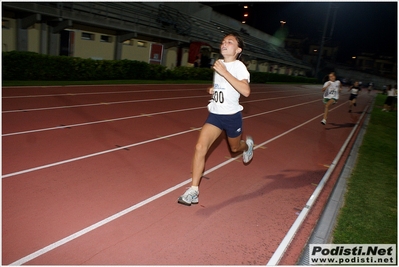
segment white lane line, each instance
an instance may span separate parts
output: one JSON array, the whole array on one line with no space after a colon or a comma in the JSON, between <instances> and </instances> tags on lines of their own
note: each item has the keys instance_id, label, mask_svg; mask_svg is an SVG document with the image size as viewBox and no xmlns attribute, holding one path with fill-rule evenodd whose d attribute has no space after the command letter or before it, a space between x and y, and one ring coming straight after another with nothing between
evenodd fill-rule
<instances>
[{"instance_id":1,"label":"white lane line","mask_svg":"<svg viewBox=\"0 0 399 267\"><path fill-rule=\"evenodd\" d=\"M2 137L17 135L30 133L46 131L52 130L56 130L75 127L84 126L103 123L124 120L133 119L137 118L144 117L174 113L187 111L199 109L204 109L207 107L202 106L198 107L183 109L166 111L153 113L144 114L125 117L110 119L96 121L83 123L65 125L52 127L33 130L29 130L25 131L10 133L1 135L4 136Z\"/></svg>"},{"instance_id":2,"label":"white lane line","mask_svg":"<svg viewBox=\"0 0 399 267\"><path fill-rule=\"evenodd\" d=\"M46 253L77 238L106 224L117 219L122 216L127 214L165 195L183 186L192 180L191 178L187 180L155 195L147 199L132 206L98 222L58 241L51 244L10 264L11 265L21 265Z\"/></svg>"},{"instance_id":3,"label":"white lane line","mask_svg":"<svg viewBox=\"0 0 399 267\"><path fill-rule=\"evenodd\" d=\"M85 228L60 240L53 243L22 258L10 264L11 265L21 265L44 254L85 234L92 231L137 209L167 194L173 191L182 187L190 182L191 182L191 178L186 180L149 198L115 214ZM281 137L295 130L320 117L323 114L320 114L302 123L297 126L290 129L285 132L270 139L254 147L256 149ZM238 155L215 166L206 171L205 171L203 175L206 175L238 159L242 155ZM331 111L345 104L346 105L348 103L344 103L330 110Z\"/></svg>"},{"instance_id":4,"label":"white lane line","mask_svg":"<svg viewBox=\"0 0 399 267\"><path fill-rule=\"evenodd\" d=\"M84 159L109 153L124 149L141 145L172 137L185 134L191 132L199 130L201 128L196 128L176 133L165 136L152 139L124 146L122 146L112 149L102 151L78 157L49 164L36 167L12 173L6 174L2 176L2 179L22 174L30 172L47 168L72 162Z\"/></svg>"},{"instance_id":5,"label":"white lane line","mask_svg":"<svg viewBox=\"0 0 399 267\"><path fill-rule=\"evenodd\" d=\"M247 116L244 118L242 119L245 119L258 116L264 115L270 113L279 111L295 107L305 105L311 103L317 102L321 101L319 99L311 101L305 102L304 102L297 104L285 107L279 108L272 110L264 112L259 113L252 115Z\"/></svg>"},{"instance_id":6,"label":"white lane line","mask_svg":"<svg viewBox=\"0 0 399 267\"><path fill-rule=\"evenodd\" d=\"M123 104L130 103L147 102L154 101L175 100L191 98L200 98L204 97L210 98L210 96L206 94L205 95L193 96L176 97L160 98L145 99L129 100L121 101L93 103L83 104L64 106L55 106L51 107L35 108L26 109L8 110L2 111L3 114L8 113L28 112L29 111L40 111L44 110L63 109L69 108L86 107L97 106L106 105ZM261 94L268 93L270 92L255 92L252 94ZM314 93L311 93L307 94L300 94L295 96L303 96L311 94L316 94ZM288 97L292 97L294 96L290 96ZM273 99L277 99L279 98L275 98ZM284 97L279 97L282 98Z\"/></svg>"},{"instance_id":7,"label":"white lane line","mask_svg":"<svg viewBox=\"0 0 399 267\"><path fill-rule=\"evenodd\" d=\"M128 145L115 148L94 153L78 157L49 164L31 168L3 175L2 179L22 174L43 169L52 167L72 162L100 155L109 153L128 148L137 146L148 143L157 141L184 134L199 130L202 127L197 127L199 128L194 128L189 130L176 133L165 136L152 139ZM298 104L291 106L286 107L260 113L244 117L243 119L264 115L269 113L276 112L281 110L299 106L321 100L314 100L307 102Z\"/></svg>"},{"instance_id":8,"label":"white lane line","mask_svg":"<svg viewBox=\"0 0 399 267\"><path fill-rule=\"evenodd\" d=\"M153 113L144 114L125 117L110 119L96 121L74 124L56 126L45 128L15 132L10 133L2 134L2 137L17 135L39 132L54 130L58 130L68 128L83 126L91 125L95 124L111 122L136 118L152 116L165 114L181 112L199 109L206 108L204 105L200 107L196 107L184 109L166 111ZM295 96L284 97L280 97L254 100L241 102L242 104L246 103L250 103L263 101L267 101L279 99L284 98L297 97L300 95L293 95ZM305 104L317 101L319 100L314 100L316 101L304 102ZM316 93L301 95L299 96L311 95ZM295 105L290 107L297 106ZM281 108L284 109L286 108Z\"/></svg>"},{"instance_id":9,"label":"white lane line","mask_svg":"<svg viewBox=\"0 0 399 267\"><path fill-rule=\"evenodd\" d=\"M73 96L94 95L115 94L140 93L144 93L159 92L166 92L185 91L183 92L190 91L197 91L202 90L200 91L206 90L206 86L202 88L194 89L182 89L154 90L148 89L144 90L126 91L118 91L96 92L89 92L77 93L69 92L71 93L50 94L26 95L16 96L5 96L1 97L4 99L8 99L29 98L50 97L69 96Z\"/></svg>"},{"instance_id":10,"label":"white lane line","mask_svg":"<svg viewBox=\"0 0 399 267\"><path fill-rule=\"evenodd\" d=\"M13 86L3 86L2 90L7 89L13 89L17 88L22 89L29 88L27 89L46 88L58 88L79 87L137 87L146 86L144 87L151 86L180 85L188 85L186 86L192 85L196 85L196 84L152 84L145 83L141 84L87 84L57 85L41 85L21 86L17 86L19 85ZM201 85L202 84L198 84L197 85Z\"/></svg>"},{"instance_id":11,"label":"white lane line","mask_svg":"<svg viewBox=\"0 0 399 267\"><path fill-rule=\"evenodd\" d=\"M122 104L131 103L145 102L154 101L175 100L191 98L193 98L210 97L207 95L202 95L200 96L192 96L180 97L158 98L148 99L128 100L124 101L108 102L94 103L88 104L84 104L65 106L58 106L42 108L22 109L14 110L2 111L2 113L14 113L18 112L37 111L48 110L69 108L86 107L104 105Z\"/></svg>"},{"instance_id":12,"label":"white lane line","mask_svg":"<svg viewBox=\"0 0 399 267\"><path fill-rule=\"evenodd\" d=\"M175 89L170 89L166 90L166 89L161 90L157 89L134 90L124 91L117 91L95 92L83 92L79 93L79 92L74 93L74 92L55 94L46 94L28 95L2 96L3 99L8 99L31 98L49 97L70 96L74 96L93 95L116 94L139 93L165 92L177 92L184 91L182 92L193 91L204 91L210 86L203 86L205 87L200 87L196 89L191 88ZM252 94L263 93L287 92L293 91L297 91L299 89L288 89L290 90L285 89L284 91L279 90L275 91L252 92ZM301 90L313 90L308 88L302 88L301 86ZM255 87L254 89L260 89Z\"/></svg>"}]
</instances>

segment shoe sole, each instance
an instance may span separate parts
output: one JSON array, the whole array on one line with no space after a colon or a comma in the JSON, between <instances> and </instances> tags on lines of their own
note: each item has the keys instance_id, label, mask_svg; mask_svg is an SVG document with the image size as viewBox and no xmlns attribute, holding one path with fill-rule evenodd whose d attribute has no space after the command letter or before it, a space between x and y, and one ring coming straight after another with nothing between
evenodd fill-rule
<instances>
[{"instance_id":1,"label":"shoe sole","mask_svg":"<svg viewBox=\"0 0 399 267\"><path fill-rule=\"evenodd\" d=\"M198 204L198 202L194 202L188 203L180 199L178 199L178 203L183 205L190 206L192 205L190 204Z\"/></svg>"},{"instance_id":2,"label":"shoe sole","mask_svg":"<svg viewBox=\"0 0 399 267\"><path fill-rule=\"evenodd\" d=\"M254 143L252 138L251 137L252 142L252 146L251 144L252 150L252 154L251 158L247 161L244 160L244 157L243 160L244 164L246 164L252 161L253 157L253 153Z\"/></svg>"},{"instance_id":3,"label":"shoe sole","mask_svg":"<svg viewBox=\"0 0 399 267\"><path fill-rule=\"evenodd\" d=\"M246 164L250 163L251 162L253 158L253 153L252 156L248 161L245 161L243 158L243 163Z\"/></svg>"}]
</instances>

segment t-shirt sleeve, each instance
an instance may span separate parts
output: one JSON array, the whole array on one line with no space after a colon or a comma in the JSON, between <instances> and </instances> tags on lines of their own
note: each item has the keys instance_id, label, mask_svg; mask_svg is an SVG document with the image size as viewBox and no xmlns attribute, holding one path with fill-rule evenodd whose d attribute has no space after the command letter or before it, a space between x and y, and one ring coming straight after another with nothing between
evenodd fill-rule
<instances>
[{"instance_id":1,"label":"t-shirt sleeve","mask_svg":"<svg viewBox=\"0 0 399 267\"><path fill-rule=\"evenodd\" d=\"M240 60L238 65L237 63L237 69L235 77L239 80L242 80L247 79L249 83L250 81L250 75L249 71L248 71L246 66Z\"/></svg>"}]
</instances>

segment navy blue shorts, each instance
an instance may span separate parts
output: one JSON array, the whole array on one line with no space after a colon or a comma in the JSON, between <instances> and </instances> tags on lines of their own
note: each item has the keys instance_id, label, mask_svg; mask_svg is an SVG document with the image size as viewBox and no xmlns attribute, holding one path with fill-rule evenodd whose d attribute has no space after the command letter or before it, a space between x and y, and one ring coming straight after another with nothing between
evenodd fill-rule
<instances>
[{"instance_id":1,"label":"navy blue shorts","mask_svg":"<svg viewBox=\"0 0 399 267\"><path fill-rule=\"evenodd\" d=\"M242 116L241 112L238 112L238 113L230 115L221 115L217 114L209 113L208 117L205 123L208 123L217 127L225 131L228 137L233 138L238 137L242 132Z\"/></svg>"},{"instance_id":2,"label":"navy blue shorts","mask_svg":"<svg viewBox=\"0 0 399 267\"><path fill-rule=\"evenodd\" d=\"M350 98L349 99L350 101L357 98L357 95L354 94L350 94Z\"/></svg>"}]
</instances>

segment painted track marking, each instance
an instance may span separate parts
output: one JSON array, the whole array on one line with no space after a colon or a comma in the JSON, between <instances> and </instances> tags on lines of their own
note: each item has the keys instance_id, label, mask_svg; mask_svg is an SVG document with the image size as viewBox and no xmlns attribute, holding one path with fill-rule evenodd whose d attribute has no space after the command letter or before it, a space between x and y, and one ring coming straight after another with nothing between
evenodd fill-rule
<instances>
[{"instance_id":1,"label":"painted track marking","mask_svg":"<svg viewBox=\"0 0 399 267\"><path fill-rule=\"evenodd\" d=\"M46 107L40 108L20 109L14 110L10 110L2 111L3 114L10 113L16 113L21 112L51 110L59 109L76 108L83 107L100 106L105 104L101 102L99 103L94 103L63 106ZM123 101L107 102L108 105L122 104L135 103L144 102L157 101L174 100L178 100L192 98L205 98L205 97L210 99L210 95L201 95L197 96L193 96L175 97L162 98L144 99L129 100ZM310 93L308 94L301 94L297 95L271 98L268 98L268 100L273 100L277 99L286 98L298 97L315 94L317 93ZM245 101L244 101L240 103L245 103ZM258 101L263 101L261 100L255 100Z\"/></svg>"},{"instance_id":2,"label":"painted track marking","mask_svg":"<svg viewBox=\"0 0 399 267\"><path fill-rule=\"evenodd\" d=\"M184 91L182 92L193 91L199 91L199 90L203 91L210 86L204 86L204 87L196 89L189 88L177 89L160 90L158 89L152 90L152 89L129 91L118 91L96 92L91 92L75 93L71 93L49 94L28 95L24 95L18 96L19 95L11 96L2 96L3 99L7 99L30 98L48 97L69 96L73 96L94 95L113 94L136 93L141 93L164 92L177 92ZM272 93L281 92L281 89L276 91L250 92L255 94L262 93ZM289 90L285 89L284 92L291 91L295 91L298 89L293 89ZM310 90L312 89L305 88L301 88L301 90L305 89Z\"/></svg>"},{"instance_id":3,"label":"painted track marking","mask_svg":"<svg viewBox=\"0 0 399 267\"><path fill-rule=\"evenodd\" d=\"M74 108L83 107L87 107L103 105L105 103L93 103L89 104L84 104L65 106L59 106L40 108L22 109L14 110L2 111L3 115L5 113L15 113L19 112L36 111L50 110L59 109ZM131 100L121 101L109 102L107 103L108 105L133 103L144 102L155 101L176 100L191 98L193 98L210 97L207 95L203 95L199 96L195 96L175 97L163 98L143 99Z\"/></svg>"},{"instance_id":4,"label":"painted track marking","mask_svg":"<svg viewBox=\"0 0 399 267\"><path fill-rule=\"evenodd\" d=\"M122 146L115 148L94 153L61 161L49 164L31 168L3 175L2 179L22 174L31 172L60 165L80 160L113 152L120 150L145 144L176 136L196 131L202 128L198 127L196 128L192 128L188 130L152 139L128 145ZM274 110L248 116L242 119L252 118L251 117L259 116L289 108L307 104L306 101L305 103L297 104L292 106L281 108ZM314 100L307 103L315 102L320 100ZM65 127L67 126L62 126Z\"/></svg>"},{"instance_id":5,"label":"painted track marking","mask_svg":"<svg viewBox=\"0 0 399 267\"><path fill-rule=\"evenodd\" d=\"M46 253L81 236L98 228L108 223L117 219L122 216L135 210L185 185L191 182L191 178L186 180L155 195L130 207L100 221L64 238L49 245L26 256L10 264L11 265L21 265ZM286 131L258 145L254 147L255 150L295 130L320 117L322 114L316 116ZM209 169L203 173L204 176L238 159L241 155L240 155L225 161ZM343 105L347 105L347 103L344 103L329 110L332 111L338 108ZM196 130L194 129L189 131Z\"/></svg>"},{"instance_id":6,"label":"painted track marking","mask_svg":"<svg viewBox=\"0 0 399 267\"><path fill-rule=\"evenodd\" d=\"M57 130L62 129L74 127L85 126L95 124L111 122L130 119L138 118L143 117L147 117L156 115L160 115L172 113L181 112L205 108L207 107L201 106L200 107L196 107L184 109L175 110L159 112L146 114L143 114L131 116L119 118L109 119L82 123L66 125L57 126L45 128L30 130L23 131L10 133L2 134L3 137L24 134L53 130ZM267 99L244 101L240 103L249 103L263 101L269 101L284 98L286 97L278 97L276 98L267 98ZM318 101L320 100L316 100L312 101L306 102L304 103L309 103ZM298 97L298 95L293 95L295 96L289 96L292 97ZM300 105L302 104L297 104ZM286 108L281 108L284 109Z\"/></svg>"},{"instance_id":7,"label":"painted track marking","mask_svg":"<svg viewBox=\"0 0 399 267\"><path fill-rule=\"evenodd\" d=\"M7 99L28 98L50 97L67 96L74 96L93 95L114 94L135 93L140 93L161 92L182 91L194 91L203 90L206 88L200 88L196 89L177 89L159 90L147 90L127 91L116 91L98 92L94 92L74 93L70 93L50 94L44 94L32 95L12 96L4 96L1 98Z\"/></svg>"},{"instance_id":8,"label":"painted track marking","mask_svg":"<svg viewBox=\"0 0 399 267\"><path fill-rule=\"evenodd\" d=\"M368 104L347 138L336 156L328 169L315 189L297 218L292 225L280 244L269 260L267 264L269 266L276 266L279 262L283 256L288 247L305 219L311 208L321 192L338 163L344 152L347 146L352 138L370 105Z\"/></svg>"}]
</instances>

